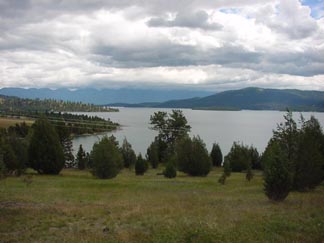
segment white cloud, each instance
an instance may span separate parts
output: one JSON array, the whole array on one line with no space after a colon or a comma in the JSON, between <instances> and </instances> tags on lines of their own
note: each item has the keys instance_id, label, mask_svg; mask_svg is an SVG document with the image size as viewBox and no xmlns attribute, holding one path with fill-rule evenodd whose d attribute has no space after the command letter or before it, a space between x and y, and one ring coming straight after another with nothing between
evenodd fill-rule
<instances>
[{"instance_id":1,"label":"white cloud","mask_svg":"<svg viewBox=\"0 0 324 243\"><path fill-rule=\"evenodd\" d=\"M173 1L146 1L136 2L124 0L116 1L62 1L58 4L54 1L0 1L0 86L45 87L71 87L92 86L103 87L144 84L153 85L181 85L218 90L251 86L312 89L324 89L322 82L324 73L324 18L312 18L310 7L301 4L298 0L220 1L203 0Z\"/></svg>"}]
</instances>

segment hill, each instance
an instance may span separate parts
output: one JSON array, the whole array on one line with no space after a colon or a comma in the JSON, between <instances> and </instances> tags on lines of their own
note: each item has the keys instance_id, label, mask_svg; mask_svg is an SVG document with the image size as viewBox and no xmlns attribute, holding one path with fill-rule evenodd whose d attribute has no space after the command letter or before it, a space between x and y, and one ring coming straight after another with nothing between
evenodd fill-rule
<instances>
[{"instance_id":1,"label":"hill","mask_svg":"<svg viewBox=\"0 0 324 243\"><path fill-rule=\"evenodd\" d=\"M99 90L91 88L77 89L79 90L59 89L53 90L48 88L38 89L32 88L28 89L18 88L0 88L0 94L10 96L16 96L21 98L40 99L53 99L67 101L81 102L97 104L120 103L127 103L131 104L149 102L163 102L175 99L185 99L193 97L202 97L213 94L212 92L183 89L176 90L154 89L138 89L134 88L112 89L105 89Z\"/></svg>"},{"instance_id":2,"label":"hill","mask_svg":"<svg viewBox=\"0 0 324 243\"><path fill-rule=\"evenodd\" d=\"M183 108L200 109L223 110L240 110L244 109L255 110L285 110L288 108L297 111L324 111L324 91L310 91L294 90L286 89L288 90L252 88L245 88L245 89L226 91L201 98L196 98L177 100L171 100L169 101L151 105L150 107L166 108ZM136 104L139 106L147 107L147 104Z\"/></svg>"}]
</instances>

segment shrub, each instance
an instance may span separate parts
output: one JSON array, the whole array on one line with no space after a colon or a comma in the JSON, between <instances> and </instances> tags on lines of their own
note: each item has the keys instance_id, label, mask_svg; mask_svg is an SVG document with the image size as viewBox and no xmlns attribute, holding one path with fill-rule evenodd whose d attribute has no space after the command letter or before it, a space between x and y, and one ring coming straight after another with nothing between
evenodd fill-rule
<instances>
[{"instance_id":1,"label":"shrub","mask_svg":"<svg viewBox=\"0 0 324 243\"><path fill-rule=\"evenodd\" d=\"M146 161L143 158L141 154L139 154L136 161L135 166L135 174L138 175L144 175L144 174L147 170L148 169L148 165Z\"/></svg>"},{"instance_id":2,"label":"shrub","mask_svg":"<svg viewBox=\"0 0 324 243\"><path fill-rule=\"evenodd\" d=\"M109 137L105 136L99 142L94 144L91 154L91 157L93 165L92 171L93 175L101 179L107 179L115 177L119 172L123 166L122 156L113 137Z\"/></svg>"},{"instance_id":3,"label":"shrub","mask_svg":"<svg viewBox=\"0 0 324 243\"><path fill-rule=\"evenodd\" d=\"M212 147L212 149L210 155L212 162L213 166L221 167L219 166L221 166L223 161L223 157L220 147L217 143L214 143Z\"/></svg>"},{"instance_id":4,"label":"shrub","mask_svg":"<svg viewBox=\"0 0 324 243\"><path fill-rule=\"evenodd\" d=\"M29 163L32 168L41 174L58 174L62 169L64 165L64 155L62 147L60 143L59 138L54 128L48 121L46 118L40 118L34 123L33 128L33 132L28 150L29 154Z\"/></svg>"},{"instance_id":5,"label":"shrub","mask_svg":"<svg viewBox=\"0 0 324 243\"><path fill-rule=\"evenodd\" d=\"M193 139L186 137L177 142L176 149L177 162L179 170L184 172L192 176L207 176L211 169L211 162L206 146L202 140L198 137L193 137Z\"/></svg>"},{"instance_id":6,"label":"shrub","mask_svg":"<svg viewBox=\"0 0 324 243\"><path fill-rule=\"evenodd\" d=\"M224 165L223 163L224 173L227 177L231 175L231 170L232 172L231 166L229 161L225 160Z\"/></svg>"},{"instance_id":7,"label":"shrub","mask_svg":"<svg viewBox=\"0 0 324 243\"><path fill-rule=\"evenodd\" d=\"M176 159L174 156L173 158L171 158L169 162L166 165L166 167L163 173L164 176L168 178L175 178L177 176L176 165L175 167Z\"/></svg>"},{"instance_id":8,"label":"shrub","mask_svg":"<svg viewBox=\"0 0 324 243\"><path fill-rule=\"evenodd\" d=\"M225 173L223 173L219 179L218 182L223 185L224 185L227 177Z\"/></svg>"},{"instance_id":9,"label":"shrub","mask_svg":"<svg viewBox=\"0 0 324 243\"><path fill-rule=\"evenodd\" d=\"M253 165L249 164L247 169L246 176L246 180L249 181L253 178L254 175L252 171L252 166Z\"/></svg>"}]
</instances>

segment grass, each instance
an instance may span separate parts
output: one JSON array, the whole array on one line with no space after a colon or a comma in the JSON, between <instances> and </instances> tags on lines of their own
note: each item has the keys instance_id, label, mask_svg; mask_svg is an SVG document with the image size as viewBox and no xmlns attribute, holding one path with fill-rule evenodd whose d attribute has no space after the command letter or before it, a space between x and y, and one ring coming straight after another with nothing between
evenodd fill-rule
<instances>
[{"instance_id":1,"label":"grass","mask_svg":"<svg viewBox=\"0 0 324 243\"><path fill-rule=\"evenodd\" d=\"M18 124L21 123L26 122L27 125L32 125L34 121L35 120L33 120L26 118L10 118L0 117L0 128L7 128L11 126L15 126L18 122Z\"/></svg>"},{"instance_id":2,"label":"grass","mask_svg":"<svg viewBox=\"0 0 324 243\"><path fill-rule=\"evenodd\" d=\"M33 175L32 183L28 185L24 182L24 176L19 178L13 177L0 181L0 242L162 242L277 242L324 242L324 184L312 192L302 193L294 192L289 194L288 198L282 203L274 203L269 201L263 193L262 180L261 174L257 174L251 182L247 182L243 173L233 173L227 180L224 187L217 182L222 172L218 169L213 171L205 178L191 177L181 174L176 179L169 179L156 175L159 170L151 170L143 176L136 176L130 170L123 170L116 178L109 180L101 180L93 178L88 171L65 170L58 176L51 176Z\"/></svg>"}]
</instances>

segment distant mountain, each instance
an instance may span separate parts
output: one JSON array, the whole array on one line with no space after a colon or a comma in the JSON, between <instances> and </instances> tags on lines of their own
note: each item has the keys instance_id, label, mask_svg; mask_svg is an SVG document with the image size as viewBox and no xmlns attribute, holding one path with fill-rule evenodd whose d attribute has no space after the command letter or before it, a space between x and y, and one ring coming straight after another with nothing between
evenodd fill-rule
<instances>
[{"instance_id":1,"label":"distant mountain","mask_svg":"<svg viewBox=\"0 0 324 243\"><path fill-rule=\"evenodd\" d=\"M226 91L205 97L201 98L194 98L178 100L172 100L156 104L137 104L137 106L165 108L182 108L203 109L226 110L240 110L244 109L257 110L284 110L288 108L292 110L301 111L324 111L324 92L320 91L283 90L275 89L249 88L245 88L245 89Z\"/></svg>"},{"instance_id":2,"label":"distant mountain","mask_svg":"<svg viewBox=\"0 0 324 243\"><path fill-rule=\"evenodd\" d=\"M133 89L129 88L117 89L104 89L100 90L89 88L75 90L63 89L59 89L53 90L45 88L41 89L37 89L33 88L29 89L17 88L0 88L0 94L10 96L14 96L22 98L29 98L33 99L37 98L42 99L52 99L68 101L73 101L97 104L120 103L127 103L131 104L149 102L164 102L169 100L184 99L195 97L205 97L214 93L207 91L183 90L175 90L153 89Z\"/></svg>"}]
</instances>

